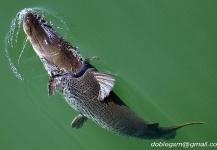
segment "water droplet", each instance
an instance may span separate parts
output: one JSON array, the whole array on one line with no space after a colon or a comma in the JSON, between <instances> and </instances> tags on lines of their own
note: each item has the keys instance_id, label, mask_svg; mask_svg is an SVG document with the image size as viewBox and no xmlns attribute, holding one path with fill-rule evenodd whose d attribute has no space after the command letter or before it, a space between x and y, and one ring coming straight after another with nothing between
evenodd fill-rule
<instances>
[{"instance_id":1,"label":"water droplet","mask_svg":"<svg viewBox=\"0 0 217 150\"><path fill-rule=\"evenodd\" d=\"M15 48L16 45L14 44L18 43L19 37L20 34L23 21L23 20L25 16L28 12L36 12L40 14L41 14L42 18L44 18L44 14L49 15L53 17L59 21L64 27L56 27L59 29L64 29L69 30L69 29L66 24L61 18L57 16L55 12L51 12L44 10L43 10L40 8L25 8L17 13L15 17L15 18L12 19L10 26L10 28L5 38L5 48L6 56L9 62L11 69L15 75L15 76L21 80L25 80L24 79L21 75L12 61L9 54L9 51ZM21 57L23 53L27 43L28 39L26 37L23 43L23 46L18 59L18 65L19 67ZM43 42L47 43L49 42L45 41ZM53 25L51 22L49 23L52 25Z\"/></svg>"}]
</instances>

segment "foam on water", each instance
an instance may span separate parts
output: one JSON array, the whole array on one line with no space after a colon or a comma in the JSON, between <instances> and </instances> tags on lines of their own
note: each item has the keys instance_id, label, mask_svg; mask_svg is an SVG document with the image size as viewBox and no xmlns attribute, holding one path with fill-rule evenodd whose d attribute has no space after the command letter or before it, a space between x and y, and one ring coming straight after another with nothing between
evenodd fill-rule
<instances>
[{"instance_id":1,"label":"foam on water","mask_svg":"<svg viewBox=\"0 0 217 150\"><path fill-rule=\"evenodd\" d=\"M9 51L15 49L15 44L18 43L19 37L19 35L21 31L23 20L25 16L28 12L36 12L42 15L43 18L45 14L46 15L49 15L53 17L59 21L64 26L62 27L55 27L58 29L64 29L69 30L69 29L66 24L61 18L56 15L56 13L40 9L41 8L25 8L17 13L15 17L12 21L10 25L10 28L5 38L5 48L6 56L9 62L11 69L15 75L15 76L21 80L25 80L24 79L19 72L17 68L12 61L10 55L9 56ZM18 60L18 65L19 67L21 57L25 49L28 38L25 38L23 42L22 50L21 51ZM52 25L51 21L50 24Z\"/></svg>"}]
</instances>

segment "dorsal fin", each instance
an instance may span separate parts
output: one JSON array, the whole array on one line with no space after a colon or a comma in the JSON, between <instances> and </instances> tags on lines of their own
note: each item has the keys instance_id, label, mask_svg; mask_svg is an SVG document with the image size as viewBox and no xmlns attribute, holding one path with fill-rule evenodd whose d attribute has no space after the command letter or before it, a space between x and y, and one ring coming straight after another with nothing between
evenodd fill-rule
<instances>
[{"instance_id":1,"label":"dorsal fin","mask_svg":"<svg viewBox=\"0 0 217 150\"><path fill-rule=\"evenodd\" d=\"M153 128L158 128L159 127L159 123L150 123L152 124L147 124L148 127Z\"/></svg>"},{"instance_id":2,"label":"dorsal fin","mask_svg":"<svg viewBox=\"0 0 217 150\"><path fill-rule=\"evenodd\" d=\"M115 76L111 74L103 73L94 71L92 72L94 76L98 83L99 83L100 87L98 98L100 100L104 100L104 98L108 96L114 86L115 82Z\"/></svg>"}]
</instances>

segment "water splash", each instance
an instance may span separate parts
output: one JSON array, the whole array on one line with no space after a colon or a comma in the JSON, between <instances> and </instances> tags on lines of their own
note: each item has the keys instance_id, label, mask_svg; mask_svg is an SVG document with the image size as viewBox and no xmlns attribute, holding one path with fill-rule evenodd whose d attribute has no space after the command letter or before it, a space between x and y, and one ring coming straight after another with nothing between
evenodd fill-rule
<instances>
[{"instance_id":1,"label":"water splash","mask_svg":"<svg viewBox=\"0 0 217 150\"><path fill-rule=\"evenodd\" d=\"M62 20L63 19L59 17L58 18L57 13L41 9L42 8L25 8L17 13L15 17L12 21L10 25L10 28L5 38L5 48L6 56L9 62L11 69L17 78L21 80L25 80L24 79L19 72L17 68L12 61L9 54L9 50L14 49L16 43L17 45L19 37L21 31L23 20L26 14L30 12L36 12L42 15L43 18L46 15L52 16L52 17L61 22L59 23L63 25L63 27L57 27L57 29L64 29L69 30L69 29L66 24L66 22ZM19 56L18 61L18 66L19 66L21 58L22 55L25 49L28 40L29 39L25 38L23 44L22 49ZM51 21L50 24L52 25Z\"/></svg>"},{"instance_id":2,"label":"water splash","mask_svg":"<svg viewBox=\"0 0 217 150\"><path fill-rule=\"evenodd\" d=\"M18 65L19 67L21 57L23 53L27 43L28 39L27 36L23 44L23 47L18 59Z\"/></svg>"}]
</instances>

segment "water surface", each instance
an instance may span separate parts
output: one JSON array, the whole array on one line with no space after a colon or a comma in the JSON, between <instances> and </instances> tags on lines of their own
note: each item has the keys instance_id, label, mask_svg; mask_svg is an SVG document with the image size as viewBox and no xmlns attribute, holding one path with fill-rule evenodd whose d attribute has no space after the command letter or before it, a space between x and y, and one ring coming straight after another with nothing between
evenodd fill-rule
<instances>
[{"instance_id":1,"label":"water surface","mask_svg":"<svg viewBox=\"0 0 217 150\"><path fill-rule=\"evenodd\" d=\"M64 28L59 21L51 16L45 17L57 27L63 28L58 30L65 38L79 48L79 50L84 58L95 56L99 56L101 60L94 60L93 63L100 71L109 72L117 75L117 81L114 90L128 106L145 119L151 122L159 122L163 126L175 125L192 121L204 121L205 125L190 126L179 130L175 139L165 142L217 142L216 124L217 74L217 27L217 2L213 1L156 1L128 1L124 3L120 1L90 1L86 0L82 1L75 0L70 2L66 0L49 2L40 1L30 2L15 2L10 0L3 2L4 6L0 14L3 21L1 28L1 61L0 66L1 70L0 77L1 89L0 112L0 149L6 150L29 149L102 149L152 149L151 142L162 142L166 140L137 140L116 136L102 129L89 120L82 129L76 130L70 127L71 122L78 113L68 106L59 93L48 98L47 89L48 76L36 54L28 42L18 65L18 61L26 35L21 30L16 47L8 52L10 57L25 80L20 80L13 74L4 50L4 39L10 27L11 21L19 11L25 8L40 8L54 13L65 21L69 29Z\"/></svg>"}]
</instances>

